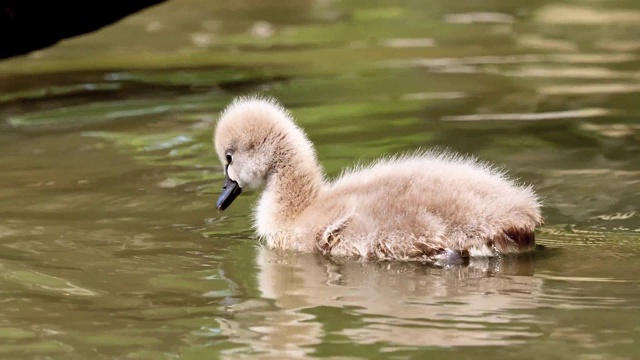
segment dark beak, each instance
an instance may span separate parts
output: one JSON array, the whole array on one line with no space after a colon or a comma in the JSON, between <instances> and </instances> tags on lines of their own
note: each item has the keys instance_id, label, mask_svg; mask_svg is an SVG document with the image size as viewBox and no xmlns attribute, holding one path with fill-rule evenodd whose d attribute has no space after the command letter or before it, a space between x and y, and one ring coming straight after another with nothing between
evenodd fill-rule
<instances>
[{"instance_id":1,"label":"dark beak","mask_svg":"<svg viewBox=\"0 0 640 360\"><path fill-rule=\"evenodd\" d=\"M236 181L232 180L226 174L224 185L221 193L217 201L217 205L216 206L219 211L224 211L236 198L243 191Z\"/></svg>"}]
</instances>

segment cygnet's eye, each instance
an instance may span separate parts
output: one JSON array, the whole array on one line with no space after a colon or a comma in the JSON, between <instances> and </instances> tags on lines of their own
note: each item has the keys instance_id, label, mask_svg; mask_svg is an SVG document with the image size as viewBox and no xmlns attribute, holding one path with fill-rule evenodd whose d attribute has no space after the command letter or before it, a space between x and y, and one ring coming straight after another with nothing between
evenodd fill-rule
<instances>
[{"instance_id":1,"label":"cygnet's eye","mask_svg":"<svg viewBox=\"0 0 640 360\"><path fill-rule=\"evenodd\" d=\"M231 153L227 153L226 156L227 164L231 164L232 162L232 157Z\"/></svg>"}]
</instances>

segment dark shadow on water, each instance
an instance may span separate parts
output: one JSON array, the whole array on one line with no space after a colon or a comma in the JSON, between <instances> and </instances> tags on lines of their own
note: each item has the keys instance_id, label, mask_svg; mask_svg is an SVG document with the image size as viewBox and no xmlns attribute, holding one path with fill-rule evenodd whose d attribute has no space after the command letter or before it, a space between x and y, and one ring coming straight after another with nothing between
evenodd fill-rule
<instances>
[{"instance_id":1,"label":"dark shadow on water","mask_svg":"<svg viewBox=\"0 0 640 360\"><path fill-rule=\"evenodd\" d=\"M90 4L77 1L61 0L29 4L28 2L5 0L0 3L0 59L24 54L56 44L60 40L91 32L118 21L122 18L145 8L166 1L164 0L145 0L133 2L123 1L96 1Z\"/></svg>"}]
</instances>

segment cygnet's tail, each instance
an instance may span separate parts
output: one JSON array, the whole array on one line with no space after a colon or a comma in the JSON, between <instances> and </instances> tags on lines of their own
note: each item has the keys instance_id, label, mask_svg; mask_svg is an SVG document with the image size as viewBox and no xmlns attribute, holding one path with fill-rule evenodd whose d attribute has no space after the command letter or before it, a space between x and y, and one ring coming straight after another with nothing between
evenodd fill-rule
<instances>
[{"instance_id":1,"label":"cygnet's tail","mask_svg":"<svg viewBox=\"0 0 640 360\"><path fill-rule=\"evenodd\" d=\"M495 247L500 253L507 254L520 253L532 250L535 246L535 234L533 229L512 227L505 229L494 236L492 242Z\"/></svg>"}]
</instances>

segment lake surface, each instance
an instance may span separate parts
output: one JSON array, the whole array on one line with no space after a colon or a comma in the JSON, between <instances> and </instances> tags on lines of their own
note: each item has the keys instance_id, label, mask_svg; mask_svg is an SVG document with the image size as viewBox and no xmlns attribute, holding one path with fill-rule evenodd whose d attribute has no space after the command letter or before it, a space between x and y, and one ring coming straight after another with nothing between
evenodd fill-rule
<instances>
[{"instance_id":1,"label":"lake surface","mask_svg":"<svg viewBox=\"0 0 640 360\"><path fill-rule=\"evenodd\" d=\"M0 358L33 359L365 358L370 359L436 358L441 359L640 359L640 3L631 0L550 2L517 0L455 1L290 0L281 2L175 0L147 10L98 32L59 43L56 47L0 63ZM403 151L442 146L495 162L534 187L544 199L545 225L536 234L543 248L529 257L473 260L467 267L434 268L416 264L335 262L320 256L274 252L260 247L250 231L249 211L258 194L245 192L224 215L215 211L215 201L222 184L222 171L211 145L211 133L219 112L234 96L251 92L275 96L290 108L317 146L320 160L331 177L352 164Z\"/></svg>"}]
</instances>

